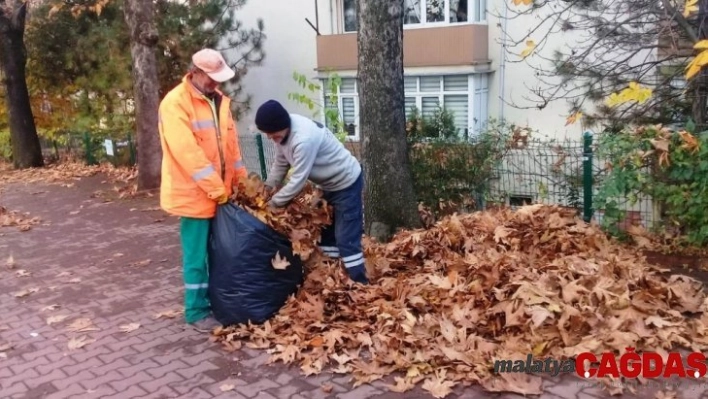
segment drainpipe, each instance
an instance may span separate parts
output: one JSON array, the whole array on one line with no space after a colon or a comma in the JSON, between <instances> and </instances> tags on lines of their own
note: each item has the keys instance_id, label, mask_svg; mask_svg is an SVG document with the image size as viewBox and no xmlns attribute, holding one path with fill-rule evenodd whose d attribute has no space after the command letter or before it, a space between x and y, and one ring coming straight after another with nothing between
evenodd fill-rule
<instances>
[{"instance_id":1,"label":"drainpipe","mask_svg":"<svg viewBox=\"0 0 708 399\"><path fill-rule=\"evenodd\" d=\"M329 6L330 20L330 24L331 34L335 34L334 19L333 2L338 0L329 0Z\"/></svg>"},{"instance_id":2,"label":"drainpipe","mask_svg":"<svg viewBox=\"0 0 708 399\"><path fill-rule=\"evenodd\" d=\"M507 25L508 5L505 4L504 15L502 23L502 43L500 53L500 72L499 95L499 117L501 123L504 118L504 111L505 75L506 53L506 33Z\"/></svg>"}]
</instances>

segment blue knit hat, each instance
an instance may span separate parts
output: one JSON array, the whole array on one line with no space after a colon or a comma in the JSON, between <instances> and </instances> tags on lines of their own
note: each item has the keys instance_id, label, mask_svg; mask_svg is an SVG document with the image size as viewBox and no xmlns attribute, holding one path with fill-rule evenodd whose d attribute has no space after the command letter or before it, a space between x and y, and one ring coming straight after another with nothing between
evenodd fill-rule
<instances>
[{"instance_id":1,"label":"blue knit hat","mask_svg":"<svg viewBox=\"0 0 708 399\"><path fill-rule=\"evenodd\" d=\"M264 133L272 133L280 131L290 127L290 116L286 109L278 102L274 100L268 100L259 107L256 114L255 121L257 128Z\"/></svg>"}]
</instances>

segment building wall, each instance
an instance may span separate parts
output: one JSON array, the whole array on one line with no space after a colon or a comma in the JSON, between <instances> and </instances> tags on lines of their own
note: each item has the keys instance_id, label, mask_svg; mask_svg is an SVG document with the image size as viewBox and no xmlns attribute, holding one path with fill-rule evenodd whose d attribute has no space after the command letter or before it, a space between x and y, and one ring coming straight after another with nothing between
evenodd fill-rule
<instances>
[{"instance_id":1,"label":"building wall","mask_svg":"<svg viewBox=\"0 0 708 399\"><path fill-rule=\"evenodd\" d=\"M269 2L250 0L236 14L236 18L241 21L246 28L255 28L257 19L261 17L264 21L264 32L267 37L264 43L265 57L263 64L250 69L242 82L245 94L251 94L251 111L246 113L237 124L240 132L253 131L255 114L258 106L269 99L275 99L281 102L289 111L309 115L313 114L306 107L288 99L288 93L294 92L307 93L301 89L293 78L293 72L305 74L311 79L316 78L316 32L306 22L306 18L316 25L315 0L282 0ZM323 34L331 32L328 0L319 0L319 29Z\"/></svg>"},{"instance_id":2,"label":"building wall","mask_svg":"<svg viewBox=\"0 0 708 399\"><path fill-rule=\"evenodd\" d=\"M265 43L266 58L262 66L251 68L243 82L245 91L253 96L252 111L247 113L238 124L241 132L252 130L253 119L257 106L271 97L280 101L293 112L312 115L312 111L287 98L289 92L303 92L292 78L293 72L297 71L312 79L322 75L317 73L317 35L304 19L308 18L313 24L318 23L322 35L340 34L344 31L341 0L298 0L278 1L278 6L251 0L236 15L247 26L255 26L255 18L264 18L266 38ZM581 122L566 127L566 119L569 114L569 105L564 101L557 101L540 110L535 107L538 103L525 99L533 96L532 90L538 85L533 70L528 63L539 66L544 62L537 54L550 58L554 50L575 44L583 38L571 32L556 33L549 36L547 42L525 61L519 62L519 54L524 47L524 43L510 48L512 54L506 53L507 61L503 64L502 47L503 28L514 39L524 39L529 30L539 22L538 14L516 18L505 24L502 16L507 3L511 5L511 0L487 0L488 48L491 73L489 81L488 109L489 117L496 119L504 118L509 122L529 127L550 138L580 139L585 129ZM459 67L406 68L407 75L460 73ZM530 37L538 43L543 37L537 33ZM341 71L341 76L352 75L353 70ZM315 3L318 7L318 14L316 19ZM415 28L422 31L431 28Z\"/></svg>"}]
</instances>

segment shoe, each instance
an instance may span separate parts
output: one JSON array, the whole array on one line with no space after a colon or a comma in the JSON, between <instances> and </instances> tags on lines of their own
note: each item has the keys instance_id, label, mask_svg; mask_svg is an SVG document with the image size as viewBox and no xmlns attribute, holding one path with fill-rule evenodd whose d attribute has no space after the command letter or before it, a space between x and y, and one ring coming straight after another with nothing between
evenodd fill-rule
<instances>
[{"instance_id":1,"label":"shoe","mask_svg":"<svg viewBox=\"0 0 708 399\"><path fill-rule=\"evenodd\" d=\"M212 316L208 316L200 320L190 324L194 329L200 332L208 333L213 331L216 327L221 327L221 324Z\"/></svg>"}]
</instances>

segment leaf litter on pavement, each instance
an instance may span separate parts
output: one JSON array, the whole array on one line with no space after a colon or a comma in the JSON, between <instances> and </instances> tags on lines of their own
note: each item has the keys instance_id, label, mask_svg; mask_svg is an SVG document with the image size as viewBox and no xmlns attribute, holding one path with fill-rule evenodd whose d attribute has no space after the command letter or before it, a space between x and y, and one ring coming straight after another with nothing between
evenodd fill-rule
<instances>
[{"instance_id":1,"label":"leaf litter on pavement","mask_svg":"<svg viewBox=\"0 0 708 399\"><path fill-rule=\"evenodd\" d=\"M265 194L252 178L248 193L236 194L232 199L279 231L293 238L294 231L305 230L310 238L294 242L308 258L305 283L274 317L260 325L239 325L215 329L213 338L228 351L244 346L269 350L271 361L298 365L305 376L327 371L351 375L355 386L392 376L395 383L388 388L401 393L419 385L436 397L445 397L458 385L478 384L490 392L542 393L541 377L531 374L493 373L494 360L525 360L529 353L537 359L568 359L588 350L597 354L610 351L620 354L632 346L637 352L656 351L666 358L671 347L688 347L699 352L708 349L708 303L700 282L684 275L666 275L637 252L611 240L597 227L576 218L573 211L557 206L537 205L448 216L427 229L401 231L387 244L365 239L366 266L372 283L368 286L354 285L348 280L340 262L327 259L314 250L322 222L330 216L332 210L320 203L314 208L291 206L277 215L264 210ZM297 200L305 204L318 195L310 188Z\"/></svg>"}]
</instances>

